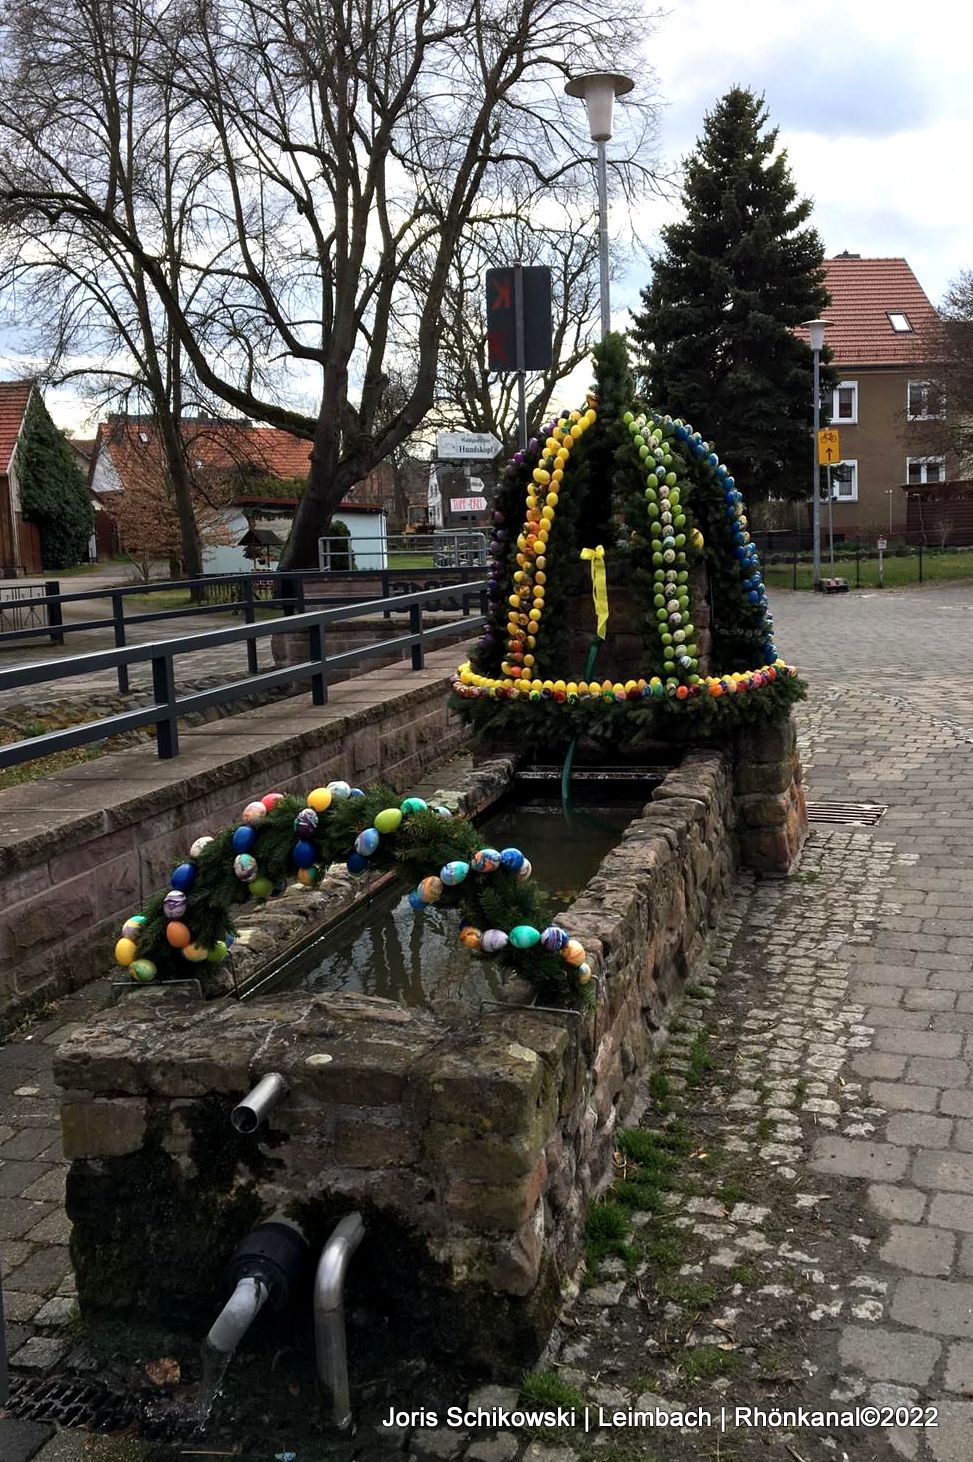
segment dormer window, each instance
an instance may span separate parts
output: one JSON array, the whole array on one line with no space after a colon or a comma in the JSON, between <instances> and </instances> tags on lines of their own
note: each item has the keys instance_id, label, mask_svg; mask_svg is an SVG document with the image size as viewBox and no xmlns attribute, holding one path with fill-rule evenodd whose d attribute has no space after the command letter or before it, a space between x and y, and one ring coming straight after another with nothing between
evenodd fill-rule
<instances>
[{"instance_id":1,"label":"dormer window","mask_svg":"<svg viewBox=\"0 0 973 1462\"><path fill-rule=\"evenodd\" d=\"M901 312L888 312L887 316L894 332L899 333L913 333L913 328L907 316Z\"/></svg>"},{"instance_id":2,"label":"dormer window","mask_svg":"<svg viewBox=\"0 0 973 1462\"><path fill-rule=\"evenodd\" d=\"M149 443L149 437L147 433L143 431L139 431L138 435L140 443L145 444Z\"/></svg>"}]
</instances>

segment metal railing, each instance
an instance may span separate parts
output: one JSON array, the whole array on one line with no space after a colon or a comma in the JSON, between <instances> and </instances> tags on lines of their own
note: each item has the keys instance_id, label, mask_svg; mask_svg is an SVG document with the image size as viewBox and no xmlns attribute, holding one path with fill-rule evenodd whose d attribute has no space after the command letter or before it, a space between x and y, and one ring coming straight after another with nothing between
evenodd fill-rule
<instances>
[{"instance_id":1,"label":"metal railing","mask_svg":"<svg viewBox=\"0 0 973 1462\"><path fill-rule=\"evenodd\" d=\"M204 576L196 579L158 581L115 588L60 592L57 581L47 582L44 591L19 599L19 607L43 611L43 621L38 614L37 625L0 631L0 648L49 635L53 643L64 644L66 635L111 630L115 649L127 648L127 632L131 627L212 614L240 613L245 624L255 624L258 613L278 608L287 616L304 612L309 603L328 601L329 606L357 604L443 586L461 585L469 576L469 569L410 570L406 573L388 569L324 573L320 570L286 571ZM188 594L191 602L183 606L126 613L126 607L143 596L174 591ZM85 619L65 619L64 606L110 600L110 615L102 612ZM444 609L469 613L469 600L455 593L442 602ZM129 693L128 661L116 665L118 692ZM256 642L247 645L249 674L258 672ZM333 592L347 582L349 593ZM392 611L385 608L382 616L389 621Z\"/></svg>"},{"instance_id":2,"label":"metal railing","mask_svg":"<svg viewBox=\"0 0 973 1462\"><path fill-rule=\"evenodd\" d=\"M326 705L331 673L373 656L410 651L411 668L423 669L428 642L456 633L456 621L430 626L423 625L423 611L444 598L442 589L427 589L417 593L314 610L261 622L233 626L138 646L130 646L0 670L0 692L54 683L107 670L126 670L134 664L150 664L153 702L144 706L0 747L0 768L100 741L130 730L154 726L158 757L169 760L179 754L178 721L192 713L243 699L295 682L310 681L313 705ZM238 643L246 644L249 672L246 678L202 691L180 695L176 692L176 657ZM409 632L333 655L326 654L326 631L344 621L384 612L409 614ZM307 634L307 659L262 673L257 670L257 643L285 631L288 635ZM450 591L464 599L465 627L474 632L486 623L486 579L458 584ZM470 614L470 602L478 601L480 613Z\"/></svg>"}]
</instances>

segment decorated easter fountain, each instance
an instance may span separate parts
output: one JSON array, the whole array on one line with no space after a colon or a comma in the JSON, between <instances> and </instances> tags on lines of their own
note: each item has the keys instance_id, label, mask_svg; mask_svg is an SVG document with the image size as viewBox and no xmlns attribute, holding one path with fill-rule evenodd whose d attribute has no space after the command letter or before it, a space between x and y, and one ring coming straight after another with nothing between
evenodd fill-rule
<instances>
[{"instance_id":1,"label":"decorated easter fountain","mask_svg":"<svg viewBox=\"0 0 973 1462\"><path fill-rule=\"evenodd\" d=\"M496 504L489 584L489 625L453 679L452 702L486 743L557 753L569 801L571 760L610 747L613 761L660 742L679 759L567 909L552 908L532 875L530 846L497 846L443 802L334 779L303 791L260 791L231 825L195 841L169 880L121 930L114 952L121 977L145 988L98 1023L71 1035L58 1054L81 1315L92 1324L179 1315L199 1340L226 1296L222 1270L235 1245L269 1214L300 1228L313 1254L343 1215L362 1214L365 1237L353 1269L354 1303L381 1336L408 1336L410 1353L442 1357L466 1370L511 1378L538 1357L581 1256L587 1205L612 1174L615 1128L624 1119L739 863L784 874L800 849L805 816L790 708L804 687L779 653L740 487L712 444L687 424L635 401L620 338L611 336L596 352L597 385L580 409L562 413L506 469ZM399 872L417 920L434 904L467 958L499 969L505 998L437 1008L357 993L296 989L239 1001L226 978L241 912L290 889L327 889L326 871L338 862L350 876ZM281 1097L258 1125L230 1122L242 1096L273 1075ZM168 1000L162 987L185 981L198 978L208 1000Z\"/></svg>"}]
</instances>

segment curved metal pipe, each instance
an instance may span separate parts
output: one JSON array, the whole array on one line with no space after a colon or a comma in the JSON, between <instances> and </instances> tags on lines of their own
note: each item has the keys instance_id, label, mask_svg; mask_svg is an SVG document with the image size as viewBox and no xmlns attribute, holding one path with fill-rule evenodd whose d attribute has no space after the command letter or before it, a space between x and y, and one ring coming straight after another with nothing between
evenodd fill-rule
<instances>
[{"instance_id":1,"label":"curved metal pipe","mask_svg":"<svg viewBox=\"0 0 973 1462\"><path fill-rule=\"evenodd\" d=\"M343 1299L345 1278L349 1262L364 1236L364 1223L359 1213L352 1213L339 1221L321 1253L315 1276L313 1299L314 1327L317 1371L320 1384L330 1392L333 1424L340 1430L347 1430L351 1424L351 1414Z\"/></svg>"},{"instance_id":2,"label":"curved metal pipe","mask_svg":"<svg viewBox=\"0 0 973 1462\"><path fill-rule=\"evenodd\" d=\"M207 1335L207 1344L223 1354L232 1354L266 1302L269 1292L261 1280L252 1276L246 1276L240 1279Z\"/></svg>"},{"instance_id":3,"label":"curved metal pipe","mask_svg":"<svg viewBox=\"0 0 973 1462\"><path fill-rule=\"evenodd\" d=\"M242 1134L253 1134L268 1114L289 1091L288 1083L280 1073L267 1073L253 1088L232 1110L230 1120L236 1131Z\"/></svg>"}]
</instances>

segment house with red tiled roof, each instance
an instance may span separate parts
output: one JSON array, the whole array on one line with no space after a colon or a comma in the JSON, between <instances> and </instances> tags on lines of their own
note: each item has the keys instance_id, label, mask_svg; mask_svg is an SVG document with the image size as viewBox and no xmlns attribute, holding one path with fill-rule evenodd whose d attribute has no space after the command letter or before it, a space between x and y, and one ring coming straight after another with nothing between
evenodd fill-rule
<instances>
[{"instance_id":1,"label":"house with red tiled roof","mask_svg":"<svg viewBox=\"0 0 973 1462\"><path fill-rule=\"evenodd\" d=\"M30 399L36 388L33 380L0 381L0 576L5 578L39 573L41 569L40 534L35 524L25 521L22 514L16 464L16 455Z\"/></svg>"},{"instance_id":2,"label":"house with red tiled roof","mask_svg":"<svg viewBox=\"0 0 973 1462\"><path fill-rule=\"evenodd\" d=\"M831 475L835 533L847 537L905 536L914 526L916 497L947 483L954 465L946 455L929 452L929 425L942 408L931 380L939 317L905 258L868 258L846 252L825 261L827 289L832 300L821 316L828 322L825 342L840 378L830 403L830 422L839 432L841 460Z\"/></svg>"},{"instance_id":3,"label":"house with red tiled roof","mask_svg":"<svg viewBox=\"0 0 973 1462\"><path fill-rule=\"evenodd\" d=\"M242 572L274 561L287 536L310 466L311 443L283 431L246 422L201 418L183 418L182 429L190 472L210 500L217 503L225 532L213 536L220 540L204 546L204 573ZM164 481L164 458L157 430L151 418L116 415L99 426L92 458L90 484L95 498L110 511L112 495L148 483ZM383 464L346 494L337 511L361 547L356 558L367 552L364 541L385 536L383 508L389 469Z\"/></svg>"}]
</instances>

